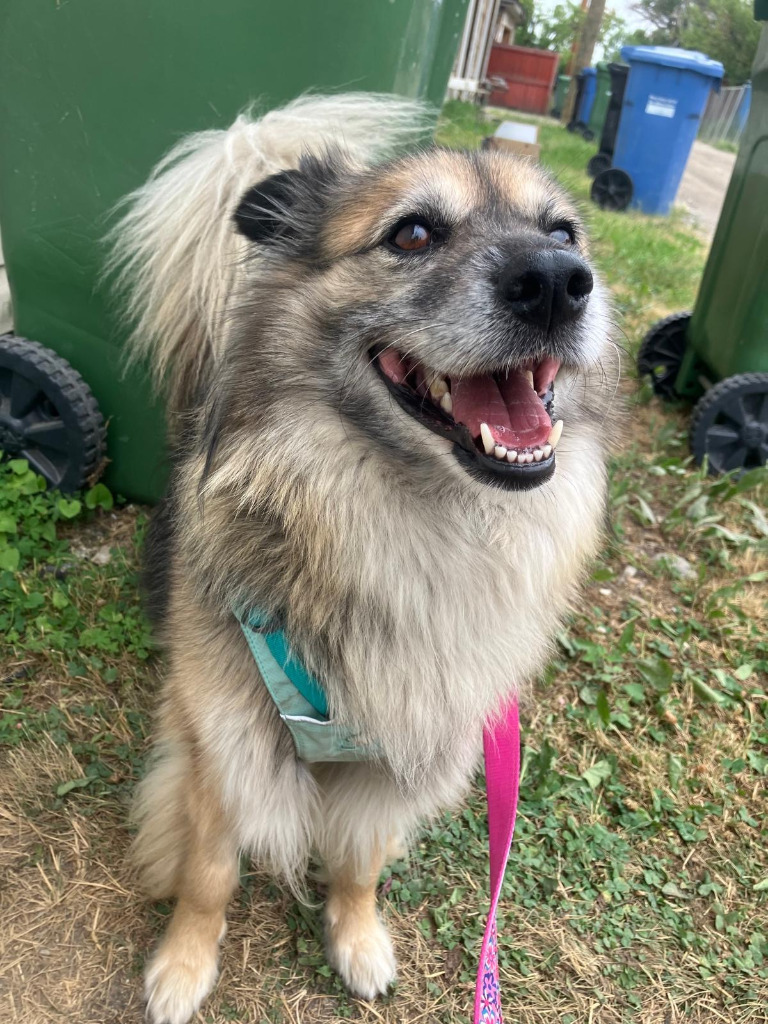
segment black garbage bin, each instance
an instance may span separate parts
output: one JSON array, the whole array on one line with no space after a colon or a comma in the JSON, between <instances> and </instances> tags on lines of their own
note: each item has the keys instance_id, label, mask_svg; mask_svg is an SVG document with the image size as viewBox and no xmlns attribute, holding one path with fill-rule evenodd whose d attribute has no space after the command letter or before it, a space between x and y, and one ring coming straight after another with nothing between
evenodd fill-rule
<instances>
[{"instance_id":1,"label":"black garbage bin","mask_svg":"<svg viewBox=\"0 0 768 1024\"><path fill-rule=\"evenodd\" d=\"M576 76L575 85L575 96L571 118L566 127L569 132L574 132L578 130L580 125L579 117L579 113L582 103L586 81L586 76L584 70Z\"/></svg>"},{"instance_id":2,"label":"black garbage bin","mask_svg":"<svg viewBox=\"0 0 768 1024\"><path fill-rule=\"evenodd\" d=\"M617 134L623 105L623 101L629 70L629 65L615 62L608 65L610 75L611 87L610 99L603 126L599 146L598 153L589 160L587 167L587 172L590 177L594 177L601 172L611 167Z\"/></svg>"}]
</instances>

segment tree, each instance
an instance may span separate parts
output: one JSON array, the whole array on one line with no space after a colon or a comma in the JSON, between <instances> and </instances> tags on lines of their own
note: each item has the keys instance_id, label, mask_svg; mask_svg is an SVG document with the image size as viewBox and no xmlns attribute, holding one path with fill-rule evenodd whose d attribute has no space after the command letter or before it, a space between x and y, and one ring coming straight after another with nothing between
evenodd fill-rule
<instances>
[{"instance_id":1,"label":"tree","mask_svg":"<svg viewBox=\"0 0 768 1024\"><path fill-rule=\"evenodd\" d=\"M526 23L517 29L515 37L516 44L541 49L555 50L563 56L569 52L573 39L577 36L583 22L584 13L577 2L570 0L557 4L551 14L540 16L531 0L527 0L523 5L528 15Z\"/></svg>"},{"instance_id":2,"label":"tree","mask_svg":"<svg viewBox=\"0 0 768 1024\"><path fill-rule=\"evenodd\" d=\"M728 83L734 85L741 84L750 78L752 65L757 48L761 27L754 19L751 3L740 0L698 0L690 8L687 25L682 38L683 45L687 48L700 51L723 63Z\"/></svg>"},{"instance_id":3,"label":"tree","mask_svg":"<svg viewBox=\"0 0 768 1024\"><path fill-rule=\"evenodd\" d=\"M604 15L598 40L603 52L605 61L619 61L621 47L627 43L628 27L625 19L612 10L607 10Z\"/></svg>"},{"instance_id":4,"label":"tree","mask_svg":"<svg viewBox=\"0 0 768 1024\"><path fill-rule=\"evenodd\" d=\"M654 26L655 31L647 36L653 45L664 45L679 46L687 23L688 10L691 5L691 0L639 0L633 6L633 10Z\"/></svg>"},{"instance_id":5,"label":"tree","mask_svg":"<svg viewBox=\"0 0 768 1024\"><path fill-rule=\"evenodd\" d=\"M605 8L605 0L591 0L576 47L572 69L572 78L563 107L561 118L563 124L568 124L573 115L576 95L576 76L591 62L595 46L599 37Z\"/></svg>"},{"instance_id":6,"label":"tree","mask_svg":"<svg viewBox=\"0 0 768 1024\"><path fill-rule=\"evenodd\" d=\"M574 40L579 38L586 14L576 0L567 0L558 4L549 15L537 16L533 0L521 0L528 19L516 32L515 41L517 45L557 51L560 55L560 72L564 73L571 58L571 50ZM607 60L618 59L618 52L626 36L626 21L610 9L602 21L598 42L603 47Z\"/></svg>"},{"instance_id":7,"label":"tree","mask_svg":"<svg viewBox=\"0 0 768 1024\"><path fill-rule=\"evenodd\" d=\"M632 8L654 26L652 30L637 29L626 41L632 45L656 45L677 46L700 51L723 64L727 81L731 84L740 84L749 79L761 28L754 19L751 0L639 0Z\"/></svg>"}]
</instances>

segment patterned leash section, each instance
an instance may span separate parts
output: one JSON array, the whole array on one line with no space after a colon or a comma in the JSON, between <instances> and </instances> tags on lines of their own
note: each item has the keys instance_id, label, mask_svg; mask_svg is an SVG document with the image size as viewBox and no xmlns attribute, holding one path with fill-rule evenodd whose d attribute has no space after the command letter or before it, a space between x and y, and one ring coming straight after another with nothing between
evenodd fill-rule
<instances>
[{"instance_id":1,"label":"patterned leash section","mask_svg":"<svg viewBox=\"0 0 768 1024\"><path fill-rule=\"evenodd\" d=\"M519 792L520 748L519 714L517 702L513 700L495 723L483 732L488 813L491 903L483 939L476 983L474 1024L502 1024L502 1017L498 965L498 948L496 924L497 908L514 832Z\"/></svg>"}]
</instances>

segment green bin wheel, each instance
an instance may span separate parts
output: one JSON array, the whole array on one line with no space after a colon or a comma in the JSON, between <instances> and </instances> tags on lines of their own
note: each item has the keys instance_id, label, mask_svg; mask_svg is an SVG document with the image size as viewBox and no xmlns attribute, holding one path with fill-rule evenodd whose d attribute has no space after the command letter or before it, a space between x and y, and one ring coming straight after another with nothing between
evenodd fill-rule
<instances>
[{"instance_id":1,"label":"green bin wheel","mask_svg":"<svg viewBox=\"0 0 768 1024\"><path fill-rule=\"evenodd\" d=\"M768 464L768 373L745 373L726 378L707 391L694 408L690 430L690 446L696 460L701 465L706 455L710 474L715 475L735 470L740 475L749 470Z\"/></svg>"},{"instance_id":2,"label":"green bin wheel","mask_svg":"<svg viewBox=\"0 0 768 1024\"><path fill-rule=\"evenodd\" d=\"M566 127L568 131L572 133L576 132L577 128L577 123L573 121L572 121L568 123Z\"/></svg>"},{"instance_id":3,"label":"green bin wheel","mask_svg":"<svg viewBox=\"0 0 768 1024\"><path fill-rule=\"evenodd\" d=\"M81 376L67 361L39 343L11 335L1 335L0 340L0 448L6 457L26 459L34 470L45 478L50 486L69 493L93 481L103 467L106 435L105 424L91 391Z\"/></svg>"},{"instance_id":4,"label":"green bin wheel","mask_svg":"<svg viewBox=\"0 0 768 1024\"><path fill-rule=\"evenodd\" d=\"M629 174L619 168L611 167L597 175L592 184L590 195L593 201L602 209L617 212L624 211L629 205L633 196L633 183Z\"/></svg>"},{"instance_id":5,"label":"green bin wheel","mask_svg":"<svg viewBox=\"0 0 768 1024\"><path fill-rule=\"evenodd\" d=\"M600 173L610 168L611 164L611 157L604 153L598 153L589 160L587 167L587 173L589 177L594 178Z\"/></svg>"},{"instance_id":6,"label":"green bin wheel","mask_svg":"<svg viewBox=\"0 0 768 1024\"><path fill-rule=\"evenodd\" d=\"M646 333L638 352L637 365L639 376L650 376L654 393L663 398L669 400L680 397L674 386L685 354L687 329L691 316L691 312L681 312L667 317L659 321Z\"/></svg>"}]
</instances>

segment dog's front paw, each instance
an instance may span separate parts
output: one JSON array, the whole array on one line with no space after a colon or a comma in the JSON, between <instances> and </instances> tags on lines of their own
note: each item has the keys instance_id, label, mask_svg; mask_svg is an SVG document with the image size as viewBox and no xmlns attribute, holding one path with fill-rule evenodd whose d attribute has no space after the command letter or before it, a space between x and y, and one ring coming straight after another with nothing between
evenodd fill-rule
<instances>
[{"instance_id":1,"label":"dog's front paw","mask_svg":"<svg viewBox=\"0 0 768 1024\"><path fill-rule=\"evenodd\" d=\"M217 946L185 943L166 939L161 945L148 967L145 976L145 993L147 1018L154 1024L186 1024L191 1019L214 986L218 973Z\"/></svg>"},{"instance_id":2,"label":"dog's front paw","mask_svg":"<svg viewBox=\"0 0 768 1024\"><path fill-rule=\"evenodd\" d=\"M347 987L354 995L370 1000L385 993L396 978L396 961L390 938L385 928L375 915L366 916L366 920L344 918L333 923L329 919L327 930L327 952L329 963L338 973Z\"/></svg>"}]
</instances>

